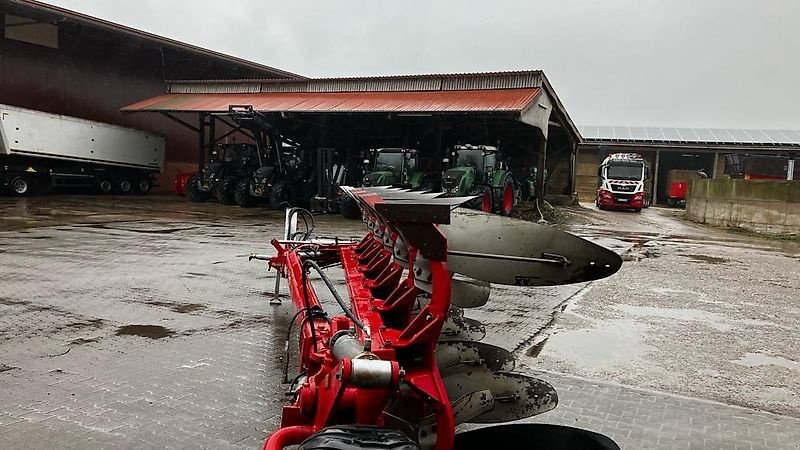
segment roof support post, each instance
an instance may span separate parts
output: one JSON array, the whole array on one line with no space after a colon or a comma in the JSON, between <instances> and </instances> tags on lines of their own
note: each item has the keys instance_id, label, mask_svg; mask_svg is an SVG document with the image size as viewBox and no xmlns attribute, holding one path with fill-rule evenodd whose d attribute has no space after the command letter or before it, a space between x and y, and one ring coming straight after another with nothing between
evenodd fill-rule
<instances>
[{"instance_id":1,"label":"roof support post","mask_svg":"<svg viewBox=\"0 0 800 450\"><path fill-rule=\"evenodd\" d=\"M718 162L719 152L714 151L713 165L711 177L712 179L716 179L718 174Z\"/></svg>"},{"instance_id":2,"label":"roof support post","mask_svg":"<svg viewBox=\"0 0 800 450\"><path fill-rule=\"evenodd\" d=\"M654 168L653 175L652 173L653 181L652 204L658 204L658 192L659 170L660 154L660 150L656 150Z\"/></svg>"},{"instance_id":3,"label":"roof support post","mask_svg":"<svg viewBox=\"0 0 800 450\"><path fill-rule=\"evenodd\" d=\"M198 124L199 124L198 131L199 142L198 149L198 170L202 171L205 161L206 130L207 124L206 118L208 114L204 113L199 113L198 116L199 119Z\"/></svg>"},{"instance_id":4,"label":"roof support post","mask_svg":"<svg viewBox=\"0 0 800 450\"><path fill-rule=\"evenodd\" d=\"M537 199L543 199L546 194L545 185L546 157L547 139L545 134L541 133L539 137L539 143L537 153L538 158L536 176L536 195Z\"/></svg>"}]
</instances>

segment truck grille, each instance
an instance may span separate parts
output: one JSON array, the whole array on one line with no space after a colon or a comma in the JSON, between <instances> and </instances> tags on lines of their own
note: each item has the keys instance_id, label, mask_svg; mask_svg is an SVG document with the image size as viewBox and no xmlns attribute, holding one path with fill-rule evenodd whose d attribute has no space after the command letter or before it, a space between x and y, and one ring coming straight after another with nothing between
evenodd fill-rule
<instances>
[{"instance_id":1,"label":"truck grille","mask_svg":"<svg viewBox=\"0 0 800 450\"><path fill-rule=\"evenodd\" d=\"M619 192L633 192L637 189L637 185L631 184L611 184L611 187L612 191Z\"/></svg>"}]
</instances>

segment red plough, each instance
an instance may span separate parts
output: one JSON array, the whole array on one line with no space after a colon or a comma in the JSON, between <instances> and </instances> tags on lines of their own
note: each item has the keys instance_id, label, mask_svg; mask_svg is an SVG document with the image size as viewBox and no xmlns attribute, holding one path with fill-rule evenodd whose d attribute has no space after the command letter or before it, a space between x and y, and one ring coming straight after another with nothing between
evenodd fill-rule
<instances>
[{"instance_id":1,"label":"red plough","mask_svg":"<svg viewBox=\"0 0 800 450\"><path fill-rule=\"evenodd\" d=\"M298 326L301 375L296 378L292 402L284 407L279 430L269 437L263 448L273 450L295 445L302 449L473 449L508 442L508 446L523 448L548 443L548 448L618 448L606 437L582 430L538 424L513 425L511 430L494 427L455 434L458 423L500 423L528 417L553 409L557 403L557 392L543 380L514 371L514 358L507 350L477 341L486 333L481 324L463 316L463 308L481 307L489 299L490 283L536 286L589 281L611 275L620 267L621 259L611 251L551 228L482 213L451 211L467 198L439 198L434 194L383 188L344 189L359 202L369 232L360 242L314 240L291 229L291 213L287 215L286 239L271 241L278 252L268 263L289 281L289 293L297 313L292 324ZM328 318L311 281L312 275L324 280L344 314ZM349 302L342 299L322 268L340 264L348 290Z\"/></svg>"}]
</instances>

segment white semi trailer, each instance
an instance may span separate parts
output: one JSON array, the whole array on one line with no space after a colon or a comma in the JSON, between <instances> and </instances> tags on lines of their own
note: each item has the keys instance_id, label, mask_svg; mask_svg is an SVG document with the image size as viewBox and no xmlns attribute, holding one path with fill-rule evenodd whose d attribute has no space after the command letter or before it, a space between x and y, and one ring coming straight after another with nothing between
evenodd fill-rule
<instances>
[{"instance_id":1,"label":"white semi trailer","mask_svg":"<svg viewBox=\"0 0 800 450\"><path fill-rule=\"evenodd\" d=\"M165 139L159 135L109 124L0 104L0 189L16 195L28 195L36 188L67 188L71 187L92 188L102 193L147 193L154 184L152 175L163 172L165 157Z\"/></svg>"}]
</instances>

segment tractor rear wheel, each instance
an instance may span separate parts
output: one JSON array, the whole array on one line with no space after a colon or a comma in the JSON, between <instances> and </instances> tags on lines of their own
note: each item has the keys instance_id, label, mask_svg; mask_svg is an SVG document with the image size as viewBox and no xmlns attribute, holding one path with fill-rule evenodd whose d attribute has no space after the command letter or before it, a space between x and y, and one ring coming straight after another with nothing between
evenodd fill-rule
<instances>
[{"instance_id":1,"label":"tractor rear wheel","mask_svg":"<svg viewBox=\"0 0 800 450\"><path fill-rule=\"evenodd\" d=\"M513 180L509 177L505 181L503 186L502 193L500 200L500 214L505 216L509 216L512 212L514 207L515 199L515 191L514 184Z\"/></svg>"},{"instance_id":2,"label":"tractor rear wheel","mask_svg":"<svg viewBox=\"0 0 800 450\"><path fill-rule=\"evenodd\" d=\"M250 183L248 179L242 179L237 183L234 191L234 195L235 203L239 206L244 208L251 207L255 205L255 200L250 194Z\"/></svg>"},{"instance_id":3,"label":"tractor rear wheel","mask_svg":"<svg viewBox=\"0 0 800 450\"><path fill-rule=\"evenodd\" d=\"M402 432L390 429L368 426L341 425L328 427L307 438L297 449L300 450L418 450L419 446Z\"/></svg>"},{"instance_id":4,"label":"tractor rear wheel","mask_svg":"<svg viewBox=\"0 0 800 450\"><path fill-rule=\"evenodd\" d=\"M361 218L361 211L356 200L348 196L344 196L341 201L340 208L340 212L343 217L349 219L357 219Z\"/></svg>"},{"instance_id":5,"label":"tractor rear wheel","mask_svg":"<svg viewBox=\"0 0 800 450\"><path fill-rule=\"evenodd\" d=\"M296 202L296 197L294 188L290 182L284 181L280 181L272 186L269 194L270 206L274 209L278 210L287 204L292 207Z\"/></svg>"},{"instance_id":6,"label":"tractor rear wheel","mask_svg":"<svg viewBox=\"0 0 800 450\"><path fill-rule=\"evenodd\" d=\"M222 182L219 187L217 194L218 199L222 204L227 205L231 205L236 204L235 193L236 187L238 182L238 178L234 177L226 177Z\"/></svg>"},{"instance_id":7,"label":"tractor rear wheel","mask_svg":"<svg viewBox=\"0 0 800 450\"><path fill-rule=\"evenodd\" d=\"M191 202L205 202L210 198L209 193L201 190L199 184L199 179L197 176L189 177L186 187L186 195L187 199Z\"/></svg>"}]
</instances>

